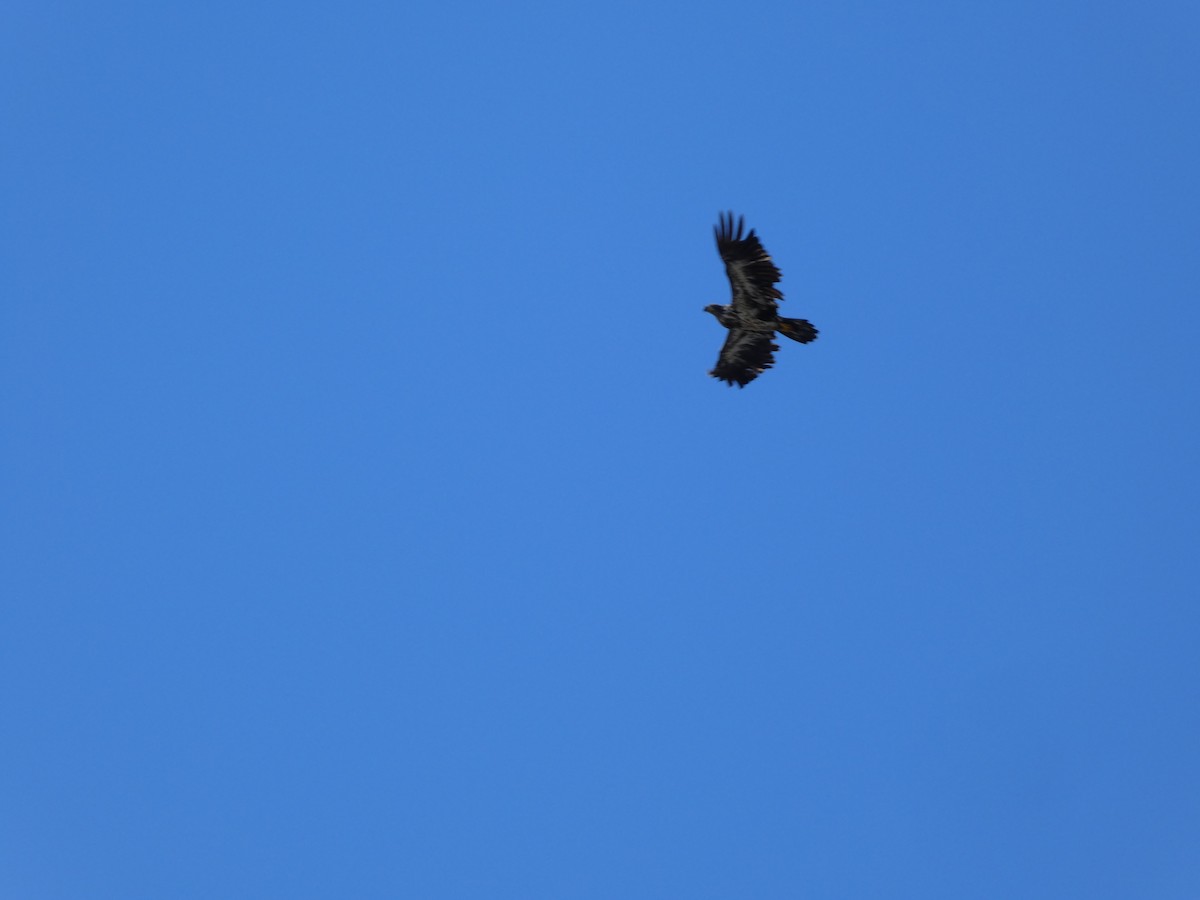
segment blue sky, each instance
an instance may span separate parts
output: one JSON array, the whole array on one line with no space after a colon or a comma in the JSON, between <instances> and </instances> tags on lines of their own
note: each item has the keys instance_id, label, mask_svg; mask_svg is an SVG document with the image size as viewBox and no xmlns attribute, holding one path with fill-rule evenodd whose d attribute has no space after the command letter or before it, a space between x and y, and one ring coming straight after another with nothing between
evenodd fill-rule
<instances>
[{"instance_id":1,"label":"blue sky","mask_svg":"<svg viewBox=\"0 0 1200 900\"><path fill-rule=\"evenodd\" d=\"M1197 460L1200 12L1186 3L833 4L78 3L14 0L0 14L3 182L0 686L0 893L16 898L897 898L1188 898L1200 894L1200 641ZM782 347L776 367L741 392L707 377L724 333L700 308L728 295L710 231L722 209L745 214L784 273L785 312L813 319L821 339Z\"/></svg>"}]
</instances>

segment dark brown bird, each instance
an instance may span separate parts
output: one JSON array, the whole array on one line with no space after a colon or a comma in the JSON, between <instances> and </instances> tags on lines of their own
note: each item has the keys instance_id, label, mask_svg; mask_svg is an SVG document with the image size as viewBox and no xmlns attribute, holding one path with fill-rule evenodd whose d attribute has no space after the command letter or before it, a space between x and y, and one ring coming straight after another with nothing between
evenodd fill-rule
<instances>
[{"instance_id":1,"label":"dark brown bird","mask_svg":"<svg viewBox=\"0 0 1200 900\"><path fill-rule=\"evenodd\" d=\"M744 218L739 216L735 225L733 213L720 215L718 226L714 228L718 251L725 265L732 292L732 302L728 305L711 304L705 307L729 331L715 367L710 373L713 377L743 387L774 364L773 352L780 350L773 340L776 331L803 344L817 338L818 331L808 320L780 317L777 313L777 304L784 296L774 285L782 276L752 229L743 238Z\"/></svg>"}]
</instances>

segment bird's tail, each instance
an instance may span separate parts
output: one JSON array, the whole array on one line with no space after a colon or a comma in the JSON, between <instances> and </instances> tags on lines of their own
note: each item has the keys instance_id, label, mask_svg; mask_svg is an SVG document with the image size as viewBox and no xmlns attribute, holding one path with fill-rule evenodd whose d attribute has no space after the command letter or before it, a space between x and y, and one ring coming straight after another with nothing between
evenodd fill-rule
<instances>
[{"instance_id":1,"label":"bird's tail","mask_svg":"<svg viewBox=\"0 0 1200 900\"><path fill-rule=\"evenodd\" d=\"M807 343L816 339L819 331L808 321L803 319L779 317L778 332L800 343Z\"/></svg>"}]
</instances>

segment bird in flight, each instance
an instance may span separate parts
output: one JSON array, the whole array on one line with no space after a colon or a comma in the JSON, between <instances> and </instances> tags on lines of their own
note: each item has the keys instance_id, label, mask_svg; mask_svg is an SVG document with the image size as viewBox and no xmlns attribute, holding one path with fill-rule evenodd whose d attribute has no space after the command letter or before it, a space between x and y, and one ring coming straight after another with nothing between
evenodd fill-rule
<instances>
[{"instance_id":1,"label":"bird in flight","mask_svg":"<svg viewBox=\"0 0 1200 900\"><path fill-rule=\"evenodd\" d=\"M782 276L752 229L743 236L744 220L740 215L735 223L732 212L719 215L719 224L714 228L718 251L724 263L732 292L732 301L729 305L710 304L703 309L714 315L728 333L715 367L709 374L732 385L743 387L773 365L773 352L780 349L772 339L777 332L803 344L817 339L817 329L807 320L777 316L777 302L784 297L774 285Z\"/></svg>"}]
</instances>

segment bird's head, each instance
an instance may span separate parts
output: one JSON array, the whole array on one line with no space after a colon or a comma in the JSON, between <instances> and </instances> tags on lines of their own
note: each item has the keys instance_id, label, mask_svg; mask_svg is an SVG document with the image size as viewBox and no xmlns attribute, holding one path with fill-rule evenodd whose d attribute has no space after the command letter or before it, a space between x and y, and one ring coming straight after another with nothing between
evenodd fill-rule
<instances>
[{"instance_id":1,"label":"bird's head","mask_svg":"<svg viewBox=\"0 0 1200 900\"><path fill-rule=\"evenodd\" d=\"M725 307L718 304L710 304L704 307L704 311L712 314L720 319Z\"/></svg>"}]
</instances>

